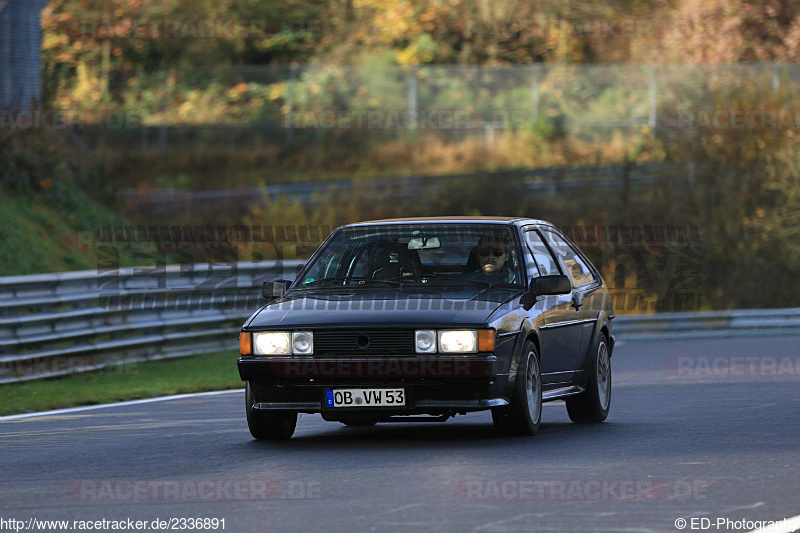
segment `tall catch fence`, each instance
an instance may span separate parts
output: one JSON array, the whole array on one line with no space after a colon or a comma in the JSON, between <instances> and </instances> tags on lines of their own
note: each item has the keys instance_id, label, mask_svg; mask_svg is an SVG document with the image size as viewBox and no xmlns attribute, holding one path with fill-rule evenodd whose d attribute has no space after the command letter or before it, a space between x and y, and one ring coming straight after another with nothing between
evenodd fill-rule
<instances>
[{"instance_id":1,"label":"tall catch fence","mask_svg":"<svg viewBox=\"0 0 800 533\"><path fill-rule=\"evenodd\" d=\"M452 141L478 136L490 145L501 131L530 132L547 139L568 133L589 140L604 141L620 133L633 136L645 130L661 129L680 134L693 129L719 127L719 122L735 122L736 99L746 92L754 103L768 94L782 102L780 109L748 110L763 113L796 112L800 83L800 64L765 64L723 65L527 65L496 67L428 65L410 68L385 65L346 66L278 65L241 66L185 70L111 72L107 103L73 101L73 106L83 106L81 128L70 133L84 150L108 147L166 152L173 148L295 146L332 141L341 143L413 138L422 134ZM745 117L744 127L752 126Z\"/></svg>"}]
</instances>

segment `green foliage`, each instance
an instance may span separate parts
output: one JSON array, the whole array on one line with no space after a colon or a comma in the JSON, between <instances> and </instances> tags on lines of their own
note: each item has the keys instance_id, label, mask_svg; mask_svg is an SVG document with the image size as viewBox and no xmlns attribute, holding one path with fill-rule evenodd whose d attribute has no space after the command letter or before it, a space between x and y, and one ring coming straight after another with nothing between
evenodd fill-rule
<instances>
[{"instance_id":1,"label":"green foliage","mask_svg":"<svg viewBox=\"0 0 800 533\"><path fill-rule=\"evenodd\" d=\"M90 198L83 192L73 186L62 191L62 201L57 201L40 192L0 196L0 276L16 275L97 268L96 251L82 249L78 237L78 232L122 223L124 219Z\"/></svg>"},{"instance_id":2,"label":"green foliage","mask_svg":"<svg viewBox=\"0 0 800 533\"><path fill-rule=\"evenodd\" d=\"M169 360L140 363L131 363L94 372L51 379L3 385L0 389L0 416L84 405L98 404L175 394L242 388L242 384L236 370L235 353L222 352Z\"/></svg>"},{"instance_id":3,"label":"green foliage","mask_svg":"<svg viewBox=\"0 0 800 533\"><path fill-rule=\"evenodd\" d=\"M707 301L713 307L796 306L796 295L779 280L794 279L800 274L800 235L797 222L800 211L800 149L794 128L766 127L715 129L701 127L678 135L660 132L666 158L676 161L691 161L694 166L691 194L672 193L665 199L685 221L701 228L708 245L705 252ZM776 89L768 78L742 75L737 83L709 78L706 86L713 99L701 98L693 102L689 90L681 108L665 111L674 114L689 108L728 112L735 110L746 112L793 110L800 104L800 98L787 88L786 79Z\"/></svg>"},{"instance_id":4,"label":"green foliage","mask_svg":"<svg viewBox=\"0 0 800 533\"><path fill-rule=\"evenodd\" d=\"M548 141L563 137L563 126L552 118L542 114L537 116L536 120L532 123L531 131L535 134L537 138Z\"/></svg>"},{"instance_id":5,"label":"green foliage","mask_svg":"<svg viewBox=\"0 0 800 533\"><path fill-rule=\"evenodd\" d=\"M6 275L90 268L87 255L76 250L76 231L92 225L98 218L94 204L78 191L71 189L82 177L75 161L68 157L54 136L44 132L14 132L0 135L0 175L2 182L0 193L0 275Z\"/></svg>"}]
</instances>

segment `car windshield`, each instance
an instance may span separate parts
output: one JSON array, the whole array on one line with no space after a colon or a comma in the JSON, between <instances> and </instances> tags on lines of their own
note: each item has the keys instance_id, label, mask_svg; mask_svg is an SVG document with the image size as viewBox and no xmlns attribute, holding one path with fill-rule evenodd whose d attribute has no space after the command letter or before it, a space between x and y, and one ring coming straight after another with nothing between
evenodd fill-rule
<instances>
[{"instance_id":1,"label":"car windshield","mask_svg":"<svg viewBox=\"0 0 800 533\"><path fill-rule=\"evenodd\" d=\"M407 284L436 286L447 285L465 285L479 287L507 286L520 287L524 286L524 273L519 249L510 227L501 225L473 224L419 225L366 225L339 230L311 259L297 287L357 286L362 285L403 286Z\"/></svg>"}]
</instances>

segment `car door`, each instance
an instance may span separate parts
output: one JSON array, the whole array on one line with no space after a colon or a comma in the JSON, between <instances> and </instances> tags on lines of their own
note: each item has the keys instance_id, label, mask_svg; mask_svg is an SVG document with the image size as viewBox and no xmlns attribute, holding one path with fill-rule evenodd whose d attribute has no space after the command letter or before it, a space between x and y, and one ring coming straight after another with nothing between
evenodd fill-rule
<instances>
[{"instance_id":1,"label":"car door","mask_svg":"<svg viewBox=\"0 0 800 533\"><path fill-rule=\"evenodd\" d=\"M579 314L571 305L571 294L566 295L553 295L541 297L545 299L544 324L540 329L542 383L548 384L572 381L575 369L576 355L580 349L582 340L582 326L578 320ZM525 242L538 270L538 275L556 275L565 273L539 231L532 228L524 232ZM530 268L529 274L535 275Z\"/></svg>"},{"instance_id":2,"label":"car door","mask_svg":"<svg viewBox=\"0 0 800 533\"><path fill-rule=\"evenodd\" d=\"M578 332L581 340L572 357L571 369L582 368L582 364L592 338L593 330L596 323L596 315L601 307L601 302L596 300L602 297L599 290L602 285L599 277L589 265L588 261L583 258L580 253L565 237L555 230L547 228L543 233L564 272L571 280L573 287L571 294L562 297L567 304L564 308L564 319L569 320Z\"/></svg>"}]
</instances>

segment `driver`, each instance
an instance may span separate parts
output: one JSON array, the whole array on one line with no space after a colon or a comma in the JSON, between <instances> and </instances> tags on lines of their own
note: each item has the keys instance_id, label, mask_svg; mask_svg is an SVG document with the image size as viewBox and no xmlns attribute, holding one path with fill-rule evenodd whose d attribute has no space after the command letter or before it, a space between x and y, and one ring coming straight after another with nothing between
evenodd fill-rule
<instances>
[{"instance_id":1,"label":"driver","mask_svg":"<svg viewBox=\"0 0 800 533\"><path fill-rule=\"evenodd\" d=\"M509 243L505 237L489 234L481 237L473 249L473 253L477 261L477 267L475 271L467 273L467 279L490 282L494 284L503 283L516 283L516 276L512 267L506 264L509 258Z\"/></svg>"}]
</instances>

